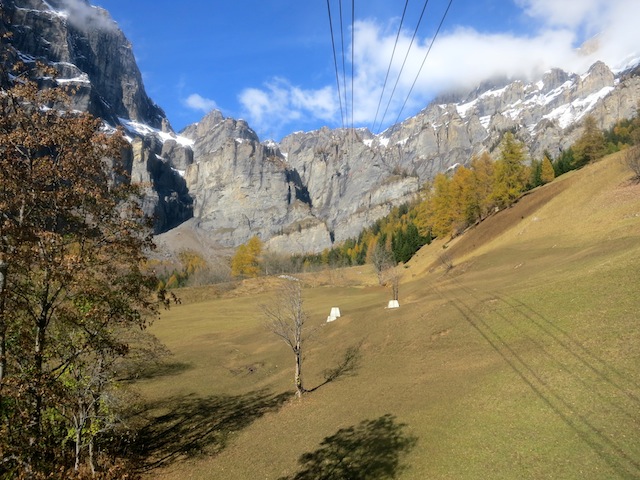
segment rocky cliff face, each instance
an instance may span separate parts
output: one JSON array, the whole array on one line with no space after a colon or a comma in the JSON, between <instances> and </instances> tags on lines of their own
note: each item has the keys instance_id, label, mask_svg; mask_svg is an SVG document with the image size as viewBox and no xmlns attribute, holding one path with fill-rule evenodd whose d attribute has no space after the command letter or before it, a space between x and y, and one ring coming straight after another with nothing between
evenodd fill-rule
<instances>
[{"instance_id":1,"label":"rocky cliff face","mask_svg":"<svg viewBox=\"0 0 640 480\"><path fill-rule=\"evenodd\" d=\"M0 5L2 31L12 34L2 40L5 71L18 61L29 65L38 61L55 67L58 73L56 80L57 85L72 87L74 91L71 108L88 112L103 119L111 127L124 126L130 136L132 147L131 154L132 178L149 185L145 202L145 212L156 217L156 231L162 231L175 226L192 215L192 200L187 191L184 180L175 170L174 162L184 169L193 157L190 147L173 133L164 113L147 95L129 42L106 11L81 0L1 0ZM164 145L163 139L175 138L172 145ZM51 80L39 79L45 87Z\"/></svg>"},{"instance_id":2,"label":"rocky cliff face","mask_svg":"<svg viewBox=\"0 0 640 480\"><path fill-rule=\"evenodd\" d=\"M77 109L89 112L104 119L112 125L118 124L118 118L125 118L141 122L160 129L165 116L163 111L146 95L139 70L134 59L131 45L105 10L82 2L61 0L6 0L1 3L13 33L10 41L21 59L27 61L42 60L56 67L59 73L58 82L72 85L79 90L73 98Z\"/></svg>"},{"instance_id":3,"label":"rocky cliff face","mask_svg":"<svg viewBox=\"0 0 640 480\"><path fill-rule=\"evenodd\" d=\"M210 231L223 245L236 246L256 233L274 250L293 252L316 252L348 238L357 236L363 228L389 212L392 207L415 197L425 182L456 164L468 164L474 154L495 149L505 131L513 131L529 148L532 158L540 158L545 150L555 155L572 144L581 132L579 125L587 113L595 116L601 128L609 128L619 119L632 117L640 96L640 77L632 71L615 73L599 61L583 75L571 74L558 69L548 72L537 82L491 82L465 95L451 95L433 103L418 114L376 136L365 129L353 131L323 129L289 135L278 144L262 144L245 122L226 119L218 112L213 112L198 124L188 128L182 134L193 139L195 164L188 168L185 178L190 192L195 196L195 227Z\"/></svg>"},{"instance_id":4,"label":"rocky cliff face","mask_svg":"<svg viewBox=\"0 0 640 480\"><path fill-rule=\"evenodd\" d=\"M619 119L631 117L635 110L634 97L639 98L638 77L617 78L607 66L598 61L585 75L569 74L557 69L546 73L539 81L532 83L517 81L498 87L475 91L456 103L434 103L416 116L390 129L374 141L374 145L384 148L404 165L414 165L422 178L453 163L468 163L469 156L482 150L492 150L504 132L511 129L528 146L532 156L538 158L547 150L554 156L573 143L579 134L577 127L587 114L595 115L601 128L608 128ZM399 153L392 153L395 148Z\"/></svg>"},{"instance_id":5,"label":"rocky cliff face","mask_svg":"<svg viewBox=\"0 0 640 480\"><path fill-rule=\"evenodd\" d=\"M244 121L225 118L215 110L197 124L186 129L181 135L193 138L194 163L186 168L185 178L189 192L195 197L193 226L211 233L224 246L235 246L245 242L253 235L259 235L272 249L294 253L319 251L347 238L357 236L362 228L389 212L392 205L408 200L417 192L419 185L417 176L404 174L385 162L384 157L365 145L359 137L348 132L325 129L316 132L295 134L288 137L279 145L260 142L257 136Z\"/></svg>"},{"instance_id":6,"label":"rocky cliff face","mask_svg":"<svg viewBox=\"0 0 640 480\"><path fill-rule=\"evenodd\" d=\"M157 233L176 226L193 216L187 227L215 239L222 246L235 247L257 234L274 250L289 252L317 252L347 238L357 236L363 228L389 212L393 206L414 198L427 180L457 164L468 164L473 154L494 150L505 130L513 131L528 147L532 157L539 158L546 149L554 156L580 136L580 124L587 113L595 117L601 128L609 128L617 120L633 116L640 97L640 75L637 69L614 73L600 61L582 75L552 69L536 82L495 79L484 83L471 92L445 94L416 115L376 136L367 130L320 130L286 136L279 144L261 141L245 121L226 118L214 111L179 135L174 134L162 110L147 97L128 41L105 11L81 0L0 0L0 33L13 33L0 43L6 57L5 68L19 60L29 64L40 60L55 66L59 73L56 83L75 87L74 107L101 117L112 127L123 126L130 137L131 180L148 185L144 211L155 216Z\"/></svg>"},{"instance_id":7,"label":"rocky cliff face","mask_svg":"<svg viewBox=\"0 0 640 480\"><path fill-rule=\"evenodd\" d=\"M243 243L254 234L258 234L263 238L274 236L293 223L309 216L309 206L295 195L296 188L300 187L290 175L286 163L277 149L261 144L256 135L245 122L222 118L219 112L213 112L196 127L194 149L196 161L187 168L185 175L186 183L195 200L194 210L196 227L208 231L222 244L231 246Z\"/></svg>"}]
</instances>

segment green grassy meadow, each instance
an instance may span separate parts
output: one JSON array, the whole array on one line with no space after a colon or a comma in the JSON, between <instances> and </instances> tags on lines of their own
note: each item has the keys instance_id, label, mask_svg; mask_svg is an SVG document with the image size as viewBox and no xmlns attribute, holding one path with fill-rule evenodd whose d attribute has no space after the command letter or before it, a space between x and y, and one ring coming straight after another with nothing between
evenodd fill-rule
<instances>
[{"instance_id":1,"label":"green grassy meadow","mask_svg":"<svg viewBox=\"0 0 640 480\"><path fill-rule=\"evenodd\" d=\"M136 384L148 406L138 419L149 422L140 435L147 478L176 479L481 479L638 479L640 470L640 189L615 155L527 194L516 206L499 213L447 244L437 241L423 249L403 268L399 310L385 310L391 289L377 286L371 265L303 276L305 307L317 332L307 344L303 375L306 389L314 389L299 401L292 399L294 357L285 344L264 328L260 305L272 300L279 279L246 280L238 289L222 293L207 289L177 291L184 301L163 314L150 330L173 351L165 368ZM333 323L324 323L331 307L339 306L343 316ZM455 266L447 271L438 259L446 251ZM333 381L325 382L326 370L339 368Z\"/></svg>"}]
</instances>

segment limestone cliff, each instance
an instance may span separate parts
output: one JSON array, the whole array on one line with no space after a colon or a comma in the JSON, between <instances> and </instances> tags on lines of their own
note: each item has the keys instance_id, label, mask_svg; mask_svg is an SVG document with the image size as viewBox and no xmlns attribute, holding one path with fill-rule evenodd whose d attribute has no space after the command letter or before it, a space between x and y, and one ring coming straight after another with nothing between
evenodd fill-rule
<instances>
[{"instance_id":1,"label":"limestone cliff","mask_svg":"<svg viewBox=\"0 0 640 480\"><path fill-rule=\"evenodd\" d=\"M493 152L505 131L513 131L527 146L533 159L548 151L553 157L573 143L580 134L580 124L587 114L593 115L601 128L609 128L619 119L632 117L640 99L639 69L613 70L599 61L586 72L572 73L553 69L534 82L515 79L489 79L470 92L445 93L417 114L376 136L367 130L327 129L292 134L277 142L262 142L245 121L227 118L216 110L178 135L172 129L163 111L147 95L128 40L106 12L82 0L0 0L0 29L4 72L19 60L29 65L42 60L58 70L57 84L74 86L73 107L103 118L109 128L123 127L130 142L131 179L146 186L145 212L155 218L156 232L164 232L193 217L183 228L195 229L224 247L235 247L257 234L274 250L292 252L316 252L360 233L361 229L388 213L392 207L416 197L422 184L457 164L468 164L472 156L483 151ZM44 86L53 79L39 79Z\"/></svg>"},{"instance_id":2,"label":"limestone cliff","mask_svg":"<svg viewBox=\"0 0 640 480\"><path fill-rule=\"evenodd\" d=\"M536 82L502 80L489 82L467 94L441 97L418 114L378 135L362 129L356 131L324 128L311 132L300 132L287 136L279 143L262 144L246 122L226 119L218 112L212 112L199 123L186 129L182 134L194 140L194 164L187 169L186 183L195 200L195 227L211 232L223 245L234 246L244 242L252 235L259 235L272 249L290 252L316 252L358 234L363 228L388 213L393 206L414 198L424 183L457 164L468 164L472 156L483 151L493 152L505 131L513 131L527 146L532 158L540 158L545 150L555 155L572 144L581 132L580 123L587 114L594 115L601 128L609 128L619 119L632 117L640 96L640 77L632 70L615 73L598 61L584 75L572 74L554 68Z\"/></svg>"},{"instance_id":3,"label":"limestone cliff","mask_svg":"<svg viewBox=\"0 0 640 480\"><path fill-rule=\"evenodd\" d=\"M174 227L192 215L192 200L177 169L185 168L192 158L190 147L173 133L164 112L147 95L129 42L106 11L83 0L1 0L0 5L0 31L9 33L0 40L3 70L8 73L17 61L29 66L41 61L57 69L56 84L72 89L71 108L88 112L103 119L109 127L124 126L133 147L130 152L133 180L148 185L145 201L145 213L155 216L155 226L157 233ZM38 78L43 87L51 86L52 79ZM165 147L163 140L173 140Z\"/></svg>"}]
</instances>

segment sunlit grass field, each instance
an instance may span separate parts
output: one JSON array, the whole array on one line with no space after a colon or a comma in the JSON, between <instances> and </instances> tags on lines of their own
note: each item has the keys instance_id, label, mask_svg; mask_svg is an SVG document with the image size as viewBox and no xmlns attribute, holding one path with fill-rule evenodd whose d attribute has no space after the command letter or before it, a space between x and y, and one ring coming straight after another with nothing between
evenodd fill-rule
<instances>
[{"instance_id":1,"label":"sunlit grass field","mask_svg":"<svg viewBox=\"0 0 640 480\"><path fill-rule=\"evenodd\" d=\"M615 155L527 194L515 207L499 213L445 245L441 240L426 247L403 268L399 310L385 309L391 289L378 286L371 266L303 275L304 299L314 336L307 343L303 369L305 388L313 390L300 401L292 399L294 356L284 343L265 329L260 306L273 300L279 280L274 278L245 281L238 289L224 293L208 288L178 292L184 303L171 308L150 329L173 351L164 368L136 384L148 406L136 421L150 422L139 437L147 478L186 479L330 479L334 478L465 479L591 479L640 478L640 186L628 181L631 175ZM343 316L333 323L324 322L332 306L340 307ZM448 270L439 259L446 252L454 266ZM326 382L327 372L333 368L336 379Z\"/></svg>"}]
</instances>

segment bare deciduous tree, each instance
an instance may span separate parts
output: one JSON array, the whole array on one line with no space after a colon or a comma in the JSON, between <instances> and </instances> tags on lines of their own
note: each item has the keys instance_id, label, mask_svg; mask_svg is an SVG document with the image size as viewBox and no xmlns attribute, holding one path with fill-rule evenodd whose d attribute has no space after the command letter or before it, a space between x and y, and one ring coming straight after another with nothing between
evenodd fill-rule
<instances>
[{"instance_id":1,"label":"bare deciduous tree","mask_svg":"<svg viewBox=\"0 0 640 480\"><path fill-rule=\"evenodd\" d=\"M396 263L392 253L386 249L384 245L377 242L370 257L370 259L376 272L380 286L385 283L385 271L394 267Z\"/></svg>"},{"instance_id":2,"label":"bare deciduous tree","mask_svg":"<svg viewBox=\"0 0 640 480\"><path fill-rule=\"evenodd\" d=\"M397 266L391 266L387 268L383 271L383 283L391 287L393 300L399 300L399 288L400 282L402 275L400 268L396 265Z\"/></svg>"},{"instance_id":3,"label":"bare deciduous tree","mask_svg":"<svg viewBox=\"0 0 640 480\"><path fill-rule=\"evenodd\" d=\"M640 146L634 146L627 149L624 153L624 159L628 167L630 168L634 175L633 180L640 183Z\"/></svg>"},{"instance_id":4,"label":"bare deciduous tree","mask_svg":"<svg viewBox=\"0 0 640 480\"><path fill-rule=\"evenodd\" d=\"M443 252L439 257L439 259L441 263L444 267L445 268L445 272L448 272L453 269L454 265L452 255L448 252Z\"/></svg>"},{"instance_id":5,"label":"bare deciduous tree","mask_svg":"<svg viewBox=\"0 0 640 480\"><path fill-rule=\"evenodd\" d=\"M296 397L300 398L306 391L303 385L302 374L303 346L310 333L305 330L308 317L303 308L302 288L300 282L296 280L285 280L272 302L261 307L267 319L266 323L267 329L283 340L293 353L295 358L295 367L294 382L296 390Z\"/></svg>"}]
</instances>

